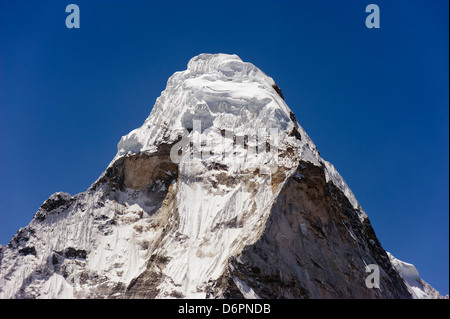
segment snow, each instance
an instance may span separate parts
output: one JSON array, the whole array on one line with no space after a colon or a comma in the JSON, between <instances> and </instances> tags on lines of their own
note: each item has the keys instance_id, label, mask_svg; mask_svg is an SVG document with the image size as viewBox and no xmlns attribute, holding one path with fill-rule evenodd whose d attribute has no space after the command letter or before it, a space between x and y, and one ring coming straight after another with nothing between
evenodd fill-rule
<instances>
[{"instance_id":1,"label":"snow","mask_svg":"<svg viewBox=\"0 0 450 319\"><path fill-rule=\"evenodd\" d=\"M25 294L36 294L40 298L82 298L89 295L90 291L96 288L99 279L107 279L110 285L121 283L126 285L145 269L149 251L142 248L143 244L158 236L161 231L146 227L152 224L153 219L151 215L144 213L142 206L148 209L152 207L151 202L141 206L139 202L145 199L140 198L137 204L132 192L127 191L119 196L118 202L107 200L102 207L95 207L94 203L101 202L100 198L104 195L101 188L94 192L90 191L76 195L79 205L72 205L59 214L50 214L43 221L33 220L26 229L33 229L34 236L30 236L24 245L33 246L37 254L22 256L12 249L6 249L4 257L0 266L0 298L12 298L20 289L24 280L28 280L31 284L25 289ZM86 251L88 258L64 258L60 267L70 274L66 278L51 270L52 257L54 253L63 251L68 247ZM112 219L116 222L115 227L106 227ZM148 230L144 232L138 232L139 226ZM46 273L50 273L48 279L44 280ZM39 269L47 269L43 274ZM82 280L83 275L88 279ZM49 198L55 198L56 194Z\"/></svg>"},{"instance_id":2,"label":"snow","mask_svg":"<svg viewBox=\"0 0 450 319\"><path fill-rule=\"evenodd\" d=\"M389 258L392 264L399 274L404 280L407 287L410 292L415 299L432 299L441 297L440 293L423 280L419 275L418 271L414 265L400 260L394 257L391 253L387 252Z\"/></svg>"},{"instance_id":3,"label":"snow","mask_svg":"<svg viewBox=\"0 0 450 319\"><path fill-rule=\"evenodd\" d=\"M73 287L67 283L64 277L58 274L54 273L43 285L41 291L42 295L39 296L40 299L53 299L57 298L62 299L74 299L73 291Z\"/></svg>"},{"instance_id":4,"label":"snow","mask_svg":"<svg viewBox=\"0 0 450 319\"><path fill-rule=\"evenodd\" d=\"M200 288L207 285L208 281L218 279L225 269L229 257L238 254L244 246L255 242L258 238L259 229L263 227L270 211L270 206L274 195L267 185L270 177L255 177L254 182L260 187L255 190L246 190L239 184L224 191L211 192L211 186L203 181L211 176L213 172L205 172L194 179L189 176L182 176L178 184L177 201L180 214L179 226L174 234L168 236L172 238L177 237L181 239L167 241L161 250L166 253L170 260L163 270L164 280L158 287L161 291L158 298L167 298L174 290L188 298L205 298L206 294ZM259 203L255 208L253 202Z\"/></svg>"},{"instance_id":5,"label":"snow","mask_svg":"<svg viewBox=\"0 0 450 319\"><path fill-rule=\"evenodd\" d=\"M355 196L342 177L331 163L322 159L321 161L324 165L326 169L325 170L325 174L327 182L330 181L341 190L348 199L354 208L357 210L358 216L362 222L367 217L366 213L363 211Z\"/></svg>"},{"instance_id":6,"label":"snow","mask_svg":"<svg viewBox=\"0 0 450 319\"><path fill-rule=\"evenodd\" d=\"M185 129L193 127L193 120L200 120L203 130L213 127L219 129L229 129L237 132L251 130L258 128L279 128L283 131L293 127L289 117L289 109L273 88L274 81L250 63L246 63L234 55L216 54L218 55L203 54L192 59L189 63L186 71L176 72L169 80L166 88L156 102L150 115L142 126L122 138L118 145L118 156L145 151L153 151L155 143L165 138L169 142L175 141L180 133Z\"/></svg>"}]
</instances>

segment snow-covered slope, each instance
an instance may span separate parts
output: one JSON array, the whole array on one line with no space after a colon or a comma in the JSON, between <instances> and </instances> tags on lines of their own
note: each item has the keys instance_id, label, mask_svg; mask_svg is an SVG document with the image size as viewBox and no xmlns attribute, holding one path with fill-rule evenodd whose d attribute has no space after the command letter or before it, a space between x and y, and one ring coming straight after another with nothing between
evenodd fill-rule
<instances>
[{"instance_id":1,"label":"snow-covered slope","mask_svg":"<svg viewBox=\"0 0 450 319\"><path fill-rule=\"evenodd\" d=\"M418 271L413 264L407 263L395 258L392 254L388 253L388 255L392 264L404 280L408 288L412 295L416 299L432 299L443 298L440 293L421 278ZM448 299L448 295L444 297Z\"/></svg>"},{"instance_id":2,"label":"snow-covered slope","mask_svg":"<svg viewBox=\"0 0 450 319\"><path fill-rule=\"evenodd\" d=\"M367 217L349 188L334 166L321 158L317 149L284 101L281 91L272 79L252 64L244 62L236 55L216 54L202 54L190 60L187 70L173 74L142 126L134 130L120 140L117 154L102 175L86 192L73 196L66 193L56 193L44 202L28 226L20 230L7 246L0 247L0 298L216 298L229 297L268 298L276 297L297 298L408 298L412 295L376 238ZM366 264L380 265L382 289L371 289L365 286Z\"/></svg>"}]
</instances>

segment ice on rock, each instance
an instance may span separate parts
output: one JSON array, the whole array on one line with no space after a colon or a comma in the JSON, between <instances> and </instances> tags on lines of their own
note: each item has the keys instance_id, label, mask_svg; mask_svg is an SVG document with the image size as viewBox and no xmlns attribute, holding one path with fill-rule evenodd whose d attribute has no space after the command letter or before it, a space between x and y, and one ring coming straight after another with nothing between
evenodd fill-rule
<instances>
[{"instance_id":1,"label":"ice on rock","mask_svg":"<svg viewBox=\"0 0 450 319\"><path fill-rule=\"evenodd\" d=\"M396 258L391 253L387 252L387 254L392 264L397 271L404 280L410 292L415 299L429 299L442 298L439 292L432 287L419 276L419 272L413 264L407 263ZM444 298L448 298L448 294L447 296Z\"/></svg>"}]
</instances>

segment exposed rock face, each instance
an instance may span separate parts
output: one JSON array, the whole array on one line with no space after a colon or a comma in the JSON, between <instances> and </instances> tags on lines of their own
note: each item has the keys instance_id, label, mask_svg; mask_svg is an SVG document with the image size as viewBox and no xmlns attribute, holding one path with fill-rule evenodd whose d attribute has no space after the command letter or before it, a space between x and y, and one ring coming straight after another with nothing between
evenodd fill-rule
<instances>
[{"instance_id":1,"label":"exposed rock face","mask_svg":"<svg viewBox=\"0 0 450 319\"><path fill-rule=\"evenodd\" d=\"M391 298L436 297L441 296L424 282L408 284L378 241L367 217L343 179L331 164L321 158L315 146L285 103L280 89L273 80L252 64L243 62L237 56L204 54L191 59L186 71L175 73L143 125L122 138L118 145L118 153L102 175L86 192L73 196L66 193L55 193L40 207L30 224L19 231L7 246L0 246L0 298ZM369 288L366 283L368 265L375 265L380 269L379 288ZM195 125L201 120L201 129Z\"/></svg>"},{"instance_id":2,"label":"exposed rock face","mask_svg":"<svg viewBox=\"0 0 450 319\"><path fill-rule=\"evenodd\" d=\"M291 176L279 194L273 206L263 234L255 244L245 248L241 254L232 258L230 265L230 276L248 284L260 298L411 298L401 278L392 267L388 257L377 239L368 219L361 223L354 209L341 191L331 183L327 183L322 169L306 162L301 162L297 171L297 177ZM365 271L367 264L378 264L381 269L380 285L383 289L368 289L364 281L368 275Z\"/></svg>"}]
</instances>

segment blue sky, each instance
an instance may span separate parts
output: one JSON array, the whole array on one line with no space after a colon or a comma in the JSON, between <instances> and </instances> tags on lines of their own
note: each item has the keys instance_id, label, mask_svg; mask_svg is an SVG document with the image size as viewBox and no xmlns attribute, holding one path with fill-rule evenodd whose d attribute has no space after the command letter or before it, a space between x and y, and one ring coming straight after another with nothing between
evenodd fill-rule
<instances>
[{"instance_id":1,"label":"blue sky","mask_svg":"<svg viewBox=\"0 0 450 319\"><path fill-rule=\"evenodd\" d=\"M286 101L325 159L333 163L350 186L368 215L377 235L385 249L400 259L415 264L422 277L442 293L449 293L449 83L448 1L311 0L307 1L102 1L95 0L46 1L0 0L0 244L6 244L19 228L27 225L41 204L54 192L63 191L75 194L86 190L104 170L117 151L116 146L121 136L142 124L171 74L185 68L190 58L201 53L236 53L245 61L251 62L273 77L283 91ZM367 29L365 8L368 3L378 3L381 13L381 29ZM67 29L65 7L70 3L77 3L81 12L81 29Z\"/></svg>"}]
</instances>

